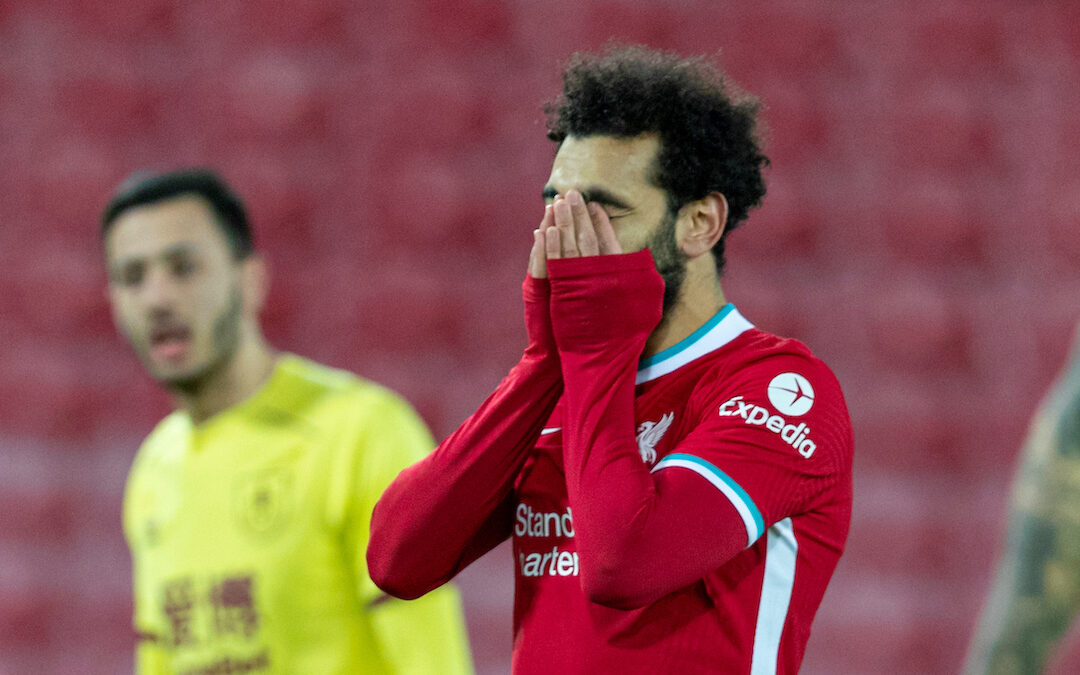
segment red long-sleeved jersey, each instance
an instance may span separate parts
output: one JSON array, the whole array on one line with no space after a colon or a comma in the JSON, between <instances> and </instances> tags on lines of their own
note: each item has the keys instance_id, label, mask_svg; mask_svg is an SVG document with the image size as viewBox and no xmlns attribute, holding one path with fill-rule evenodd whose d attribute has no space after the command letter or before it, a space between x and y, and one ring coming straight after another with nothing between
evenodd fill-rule
<instances>
[{"instance_id":1,"label":"red long-sleeved jersey","mask_svg":"<svg viewBox=\"0 0 1080 675\"><path fill-rule=\"evenodd\" d=\"M393 595L416 597L444 582L508 536L514 536L515 591L514 673L654 672L795 673L801 660L813 617L844 546L851 512L852 433L841 391L832 373L800 343L755 330L730 304L681 343L641 361L643 345L659 320L662 285L647 251L633 254L549 261L550 283L526 279L525 295L530 344L521 361L482 406L428 458L404 471L382 497L374 513L367 560L374 581Z\"/></svg>"}]
</instances>

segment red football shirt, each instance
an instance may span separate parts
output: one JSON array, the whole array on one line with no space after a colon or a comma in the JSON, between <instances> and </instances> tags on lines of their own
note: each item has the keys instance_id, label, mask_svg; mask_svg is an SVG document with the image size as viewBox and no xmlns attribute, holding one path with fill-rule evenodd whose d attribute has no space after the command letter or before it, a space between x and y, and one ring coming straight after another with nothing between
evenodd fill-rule
<instances>
[{"instance_id":1,"label":"red football shirt","mask_svg":"<svg viewBox=\"0 0 1080 675\"><path fill-rule=\"evenodd\" d=\"M835 376L803 344L758 331L729 305L682 342L642 361L638 357L659 316L660 282L647 251L636 254L552 261L549 301L540 282L527 283L527 313L534 342L524 359L480 410L427 460L403 473L377 507L369 553L373 576L391 591L411 597L447 579L512 532L515 558L514 673L653 672L795 673L801 660L813 617L844 546L850 518L852 439L849 417Z\"/></svg>"}]
</instances>

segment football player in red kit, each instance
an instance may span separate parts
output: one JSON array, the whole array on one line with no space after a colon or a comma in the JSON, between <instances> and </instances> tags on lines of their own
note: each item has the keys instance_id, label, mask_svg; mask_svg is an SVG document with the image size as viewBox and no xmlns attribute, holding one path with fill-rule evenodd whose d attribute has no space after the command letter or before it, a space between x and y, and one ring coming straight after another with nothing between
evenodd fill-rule
<instances>
[{"instance_id":1,"label":"football player in red kit","mask_svg":"<svg viewBox=\"0 0 1080 675\"><path fill-rule=\"evenodd\" d=\"M632 47L576 57L564 75L564 93L552 108L548 135L559 147L544 193L547 204L534 240L523 290L529 343L521 360L480 408L430 456L402 472L383 495L374 510L368 560L374 582L392 595L414 598L450 580L457 572L508 537L513 537L515 576L513 667L515 673L796 673L802 659L812 620L844 547L851 516L853 439L849 416L836 377L803 343L758 330L726 299L721 286L725 238L764 197L763 156L755 132L756 102L735 95L719 73L705 62Z\"/></svg>"}]
</instances>

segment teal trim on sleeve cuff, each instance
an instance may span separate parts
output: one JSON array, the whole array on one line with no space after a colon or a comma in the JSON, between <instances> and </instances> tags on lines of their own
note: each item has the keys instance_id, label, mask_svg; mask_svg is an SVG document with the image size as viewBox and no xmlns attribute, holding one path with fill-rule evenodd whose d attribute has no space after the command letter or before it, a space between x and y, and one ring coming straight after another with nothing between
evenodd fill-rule
<instances>
[{"instance_id":1,"label":"teal trim on sleeve cuff","mask_svg":"<svg viewBox=\"0 0 1080 675\"><path fill-rule=\"evenodd\" d=\"M763 517L752 499L740 485L716 466L704 459L685 453L675 453L665 457L654 466L653 472L668 467L679 467L689 469L704 477L724 494L736 509L742 518L747 531L748 547L760 538L765 530Z\"/></svg>"}]
</instances>

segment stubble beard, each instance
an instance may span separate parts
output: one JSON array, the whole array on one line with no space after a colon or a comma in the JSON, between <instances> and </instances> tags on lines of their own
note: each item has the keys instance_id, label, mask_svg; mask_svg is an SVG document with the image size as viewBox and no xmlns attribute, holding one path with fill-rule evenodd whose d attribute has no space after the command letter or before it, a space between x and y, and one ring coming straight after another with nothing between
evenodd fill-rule
<instances>
[{"instance_id":1,"label":"stubble beard","mask_svg":"<svg viewBox=\"0 0 1080 675\"><path fill-rule=\"evenodd\" d=\"M212 345L212 353L207 363L195 371L159 380L161 384L170 389L186 396L198 396L220 373L224 372L237 353L240 337L241 299L239 289L233 289L228 304L213 322Z\"/></svg>"},{"instance_id":2,"label":"stubble beard","mask_svg":"<svg viewBox=\"0 0 1080 675\"><path fill-rule=\"evenodd\" d=\"M676 213L669 210L646 246L650 251L657 270L665 284L663 297L662 312L665 319L678 300L686 275L687 267L686 258L679 249L675 238L676 224Z\"/></svg>"}]
</instances>

